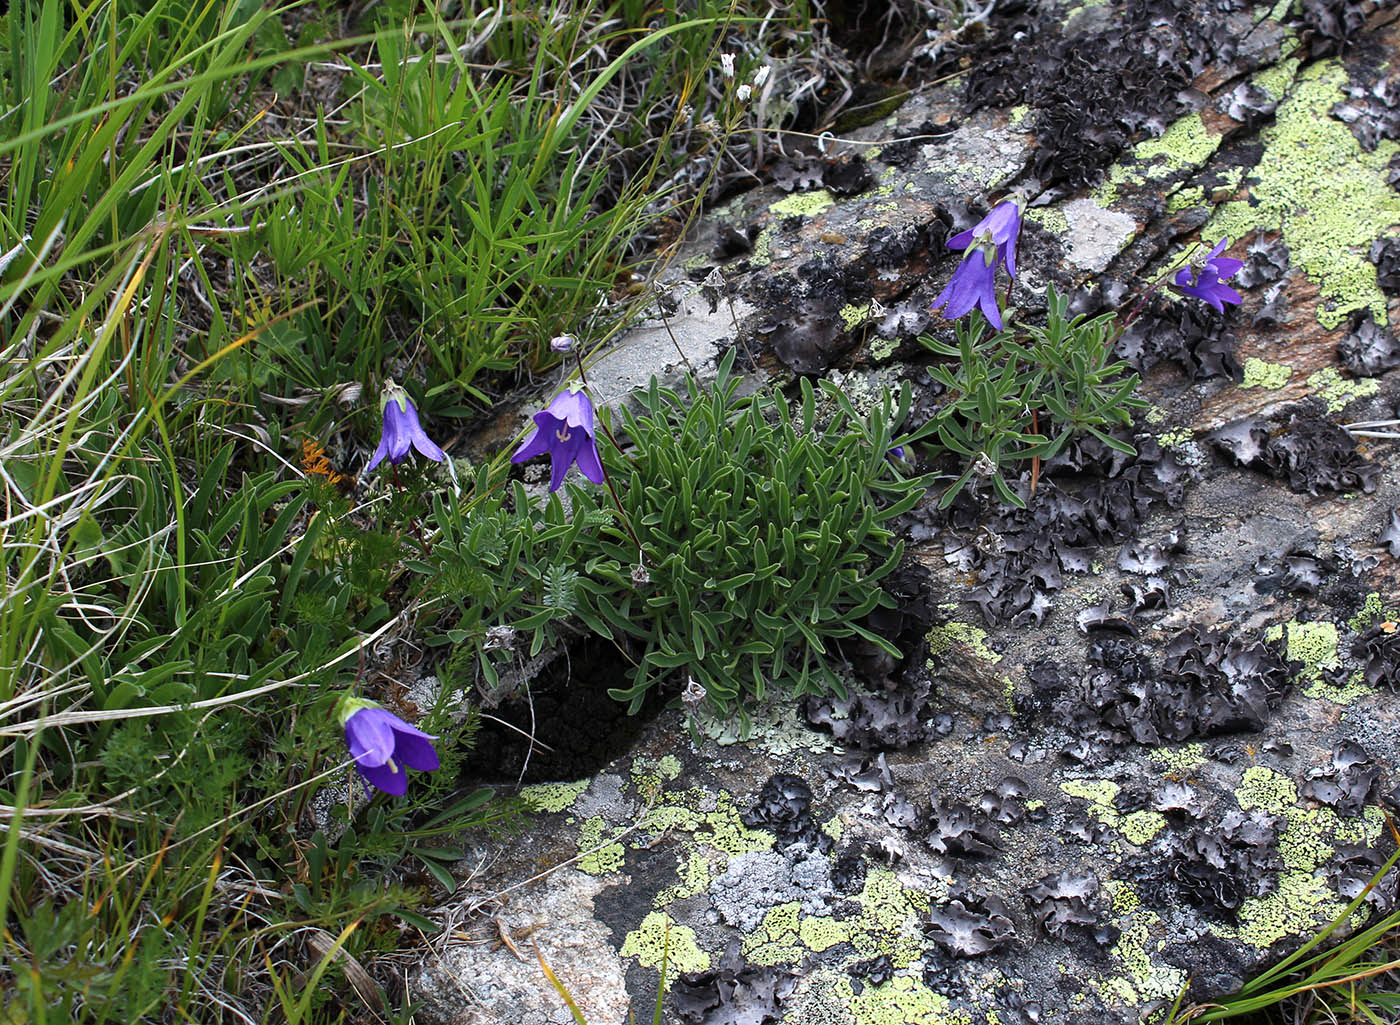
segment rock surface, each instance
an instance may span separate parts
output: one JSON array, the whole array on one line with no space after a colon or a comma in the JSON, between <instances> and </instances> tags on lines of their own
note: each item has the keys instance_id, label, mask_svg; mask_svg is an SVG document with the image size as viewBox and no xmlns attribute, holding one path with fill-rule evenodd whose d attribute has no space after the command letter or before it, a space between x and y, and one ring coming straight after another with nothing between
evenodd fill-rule
<instances>
[{"instance_id":1,"label":"rock surface","mask_svg":"<svg viewBox=\"0 0 1400 1025\"><path fill-rule=\"evenodd\" d=\"M1121 29L1080 9L1029 75L1045 86L1017 109L971 108L970 93L998 93L997 60L1015 68L1009 25L994 25L986 70L920 95L836 156L868 165L855 195L759 187L711 214L682 271L698 282L717 271L759 364L772 374L830 374L858 403L901 379L936 401L913 338L949 326L925 311L957 262L942 241L980 216L991 192L1027 185L1040 196L1028 216L1013 303L1035 310L1049 285L1084 291L1083 312L1126 301L1194 239L1234 238L1246 303L1226 316L1151 304L1119 350L1144 370L1151 409L1134 427L1135 458L1080 444L1046 467L1025 513L962 500L945 516L924 507L908 517L907 615L920 625L906 663L869 675L847 700L773 701L741 742L731 726L664 711L596 775L527 786L532 828L490 859L442 913L454 926L412 982L425 1022L572 1022L534 958L533 942L594 1025L649 1019L665 964L667 1022L817 1025L1132 1023L1155 1007L1222 997L1342 911L1393 848L1381 808L1396 803L1400 740L1400 477L1394 440L1351 436L1336 424L1396 419L1400 386L1391 319L1400 309L1386 242L1400 235L1399 31L1390 12L1362 5L1310 2L1297 22L1224 2L1215 21L1164 18L1151 40L1164 67L1189 76L1159 125L1133 106L1156 95L1125 78L1121 142L1101 153L1067 134L1064 154L1046 152L1059 90L1099 88L1052 62L1066 38L1092 50ZM724 294L713 309L692 289L681 317L688 360L700 364L708 341L738 334ZM618 380L680 361L656 322L620 345ZM1396 900L1393 880L1368 895L1372 914ZM719 258L716 245L738 232L752 249Z\"/></svg>"}]
</instances>

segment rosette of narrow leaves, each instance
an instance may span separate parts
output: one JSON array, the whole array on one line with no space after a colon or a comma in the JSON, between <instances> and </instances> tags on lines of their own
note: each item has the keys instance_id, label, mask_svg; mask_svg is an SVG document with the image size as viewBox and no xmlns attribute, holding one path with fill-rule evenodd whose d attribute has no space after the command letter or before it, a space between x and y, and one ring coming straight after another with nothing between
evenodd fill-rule
<instances>
[{"instance_id":1,"label":"rosette of narrow leaves","mask_svg":"<svg viewBox=\"0 0 1400 1025\"><path fill-rule=\"evenodd\" d=\"M932 367L930 373L947 388L948 399L934 423L939 443L968 461L963 471L943 493L939 504L945 508L966 485L985 478L1001 501L1020 507L1025 503L1006 480L1007 468L1017 461L1053 457L1076 433L1088 432L1114 449L1133 454L1131 446L1107 432L1131 422L1131 411L1147 404L1133 394L1140 380L1125 363L1113 358L1114 315L1067 319L1068 301L1052 288L1048 291L1046 327L1027 326L1029 339L1023 344L1010 332L989 333L984 323L955 323L956 346L926 336L919 340L928 348L952 361Z\"/></svg>"},{"instance_id":2,"label":"rosette of narrow leaves","mask_svg":"<svg viewBox=\"0 0 1400 1025\"><path fill-rule=\"evenodd\" d=\"M1073 435L1085 431L1112 448L1134 456L1133 447L1105 432L1116 426L1129 426L1132 410L1145 408L1149 404L1134 395L1140 379L1127 363L1114 357L1115 314L1107 313L1091 318L1082 316L1067 320L1068 300L1051 286L1048 291L1047 326L1027 328L1032 339L1026 356L1035 369L1022 392L1031 403L1039 402L1050 415L1052 437L1045 457L1056 455Z\"/></svg>"},{"instance_id":3,"label":"rosette of narrow leaves","mask_svg":"<svg viewBox=\"0 0 1400 1025\"><path fill-rule=\"evenodd\" d=\"M840 390L824 384L820 399L805 378L796 417L782 398L766 393L739 399L730 354L721 364L716 382L708 392L690 381L685 398L654 383L643 398L640 416L624 412L626 434L635 446L630 463L606 449L609 473L617 473L622 504L644 548L651 583L597 609L617 633L633 638L642 651L629 685L610 692L636 711L651 688L672 671L683 671L701 683L716 710L742 712L747 699L762 699L771 687L793 696L843 690L832 640L857 635L898 656L888 642L864 628L858 621L876 607L892 604L878 582L898 564L903 548L886 525L922 497L925 481L893 471L886 455L893 444L892 427L907 415L910 397L907 385L895 404L888 398L866 419L857 414ZM636 559L630 538L615 526L606 547L621 565Z\"/></svg>"}]
</instances>

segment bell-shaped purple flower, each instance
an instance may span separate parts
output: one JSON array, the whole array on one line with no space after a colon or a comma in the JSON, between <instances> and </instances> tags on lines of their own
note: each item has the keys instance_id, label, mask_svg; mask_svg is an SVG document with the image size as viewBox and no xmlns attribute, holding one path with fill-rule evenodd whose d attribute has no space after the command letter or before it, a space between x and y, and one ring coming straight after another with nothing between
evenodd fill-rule
<instances>
[{"instance_id":1,"label":"bell-shaped purple flower","mask_svg":"<svg viewBox=\"0 0 1400 1025\"><path fill-rule=\"evenodd\" d=\"M389 380L383 392L383 426L380 443L364 471L369 472L387 458L391 464L398 464L406 458L411 447L425 457L442 463L447 457L443 450L428 438L420 424L417 410L402 387Z\"/></svg>"},{"instance_id":2,"label":"bell-shaped purple flower","mask_svg":"<svg viewBox=\"0 0 1400 1025\"><path fill-rule=\"evenodd\" d=\"M948 248L965 250L984 235L990 237L996 248L996 258L993 266L1004 264L1012 278L1016 278L1016 248L1022 221L1018 205L1014 201L1008 200L999 204L974 226L947 239L946 244Z\"/></svg>"},{"instance_id":3,"label":"bell-shaped purple flower","mask_svg":"<svg viewBox=\"0 0 1400 1025\"><path fill-rule=\"evenodd\" d=\"M931 313L946 305L942 315L947 319L953 320L963 316L975 307L979 308L992 326L999 331L1003 325L994 287L995 267L987 263L986 253L979 247L970 250L958 267L950 281L930 307Z\"/></svg>"},{"instance_id":4,"label":"bell-shaped purple flower","mask_svg":"<svg viewBox=\"0 0 1400 1025\"><path fill-rule=\"evenodd\" d=\"M341 700L338 711L344 730L346 742L357 769L367 784L396 797L406 792L408 768L424 771L436 770L440 764L439 757L432 743L437 738L414 727L390 712L368 701L347 696Z\"/></svg>"},{"instance_id":5,"label":"bell-shaped purple flower","mask_svg":"<svg viewBox=\"0 0 1400 1025\"><path fill-rule=\"evenodd\" d=\"M1225 238L1215 245L1202 260L1182 269L1174 276L1173 283L1182 293L1202 299L1223 314L1223 303L1240 304L1243 298L1222 280L1236 274L1243 266L1243 261L1218 255L1228 246L1229 239Z\"/></svg>"},{"instance_id":6,"label":"bell-shaped purple flower","mask_svg":"<svg viewBox=\"0 0 1400 1025\"><path fill-rule=\"evenodd\" d=\"M545 409L535 414L533 418L537 426L512 456L511 463L519 463L548 452L552 459L550 492L560 487L571 464L576 462L584 476L595 484L602 484L605 478L595 439L595 420L593 406L585 393L569 389L557 395Z\"/></svg>"}]
</instances>

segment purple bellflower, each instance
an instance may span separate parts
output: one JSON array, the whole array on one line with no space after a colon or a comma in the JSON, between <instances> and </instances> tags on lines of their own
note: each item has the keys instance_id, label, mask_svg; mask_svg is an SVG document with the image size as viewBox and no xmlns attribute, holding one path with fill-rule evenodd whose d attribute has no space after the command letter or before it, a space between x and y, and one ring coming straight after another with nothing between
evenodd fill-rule
<instances>
[{"instance_id":1,"label":"purple bellflower","mask_svg":"<svg viewBox=\"0 0 1400 1025\"><path fill-rule=\"evenodd\" d=\"M556 491L560 487L571 464L576 462L584 476L595 484L602 484L605 478L596 443L594 409L586 394L571 388L557 395L546 408L533 416L536 427L510 459L512 463L520 463L548 452L552 459L550 491Z\"/></svg>"},{"instance_id":2,"label":"purple bellflower","mask_svg":"<svg viewBox=\"0 0 1400 1025\"><path fill-rule=\"evenodd\" d=\"M442 462L447 458L443 450L428 438L420 424L417 410L404 389L390 379L386 383L383 394L383 427L379 445L365 469L366 474L386 459L395 466L406 458L411 446L427 459Z\"/></svg>"},{"instance_id":3,"label":"purple bellflower","mask_svg":"<svg viewBox=\"0 0 1400 1025\"><path fill-rule=\"evenodd\" d=\"M1008 200L999 204L972 228L950 237L946 242L947 248L965 250L986 235L995 246L996 254L993 271L998 264L1004 264L1012 278L1016 278L1016 248L1022 221L1019 208L1014 201Z\"/></svg>"},{"instance_id":4,"label":"purple bellflower","mask_svg":"<svg viewBox=\"0 0 1400 1025\"><path fill-rule=\"evenodd\" d=\"M375 703L346 695L337 705L337 713L343 727L347 746L366 787L372 786L390 795L398 796L406 793L408 768L424 771L436 770L440 764L438 755L432 743L437 738L419 730Z\"/></svg>"},{"instance_id":5,"label":"purple bellflower","mask_svg":"<svg viewBox=\"0 0 1400 1025\"><path fill-rule=\"evenodd\" d=\"M999 332L1003 326L1001 315L995 294L995 262L989 266L984 249L980 246L970 249L949 282L930 307L931 313L946 305L942 315L945 319L954 320L968 313L974 306L980 309L991 325Z\"/></svg>"},{"instance_id":6,"label":"purple bellflower","mask_svg":"<svg viewBox=\"0 0 1400 1025\"><path fill-rule=\"evenodd\" d=\"M1224 284L1222 280L1236 274L1243 266L1243 261L1218 255L1229 245L1229 238L1224 238L1212 248L1204 258L1193 260L1191 265L1183 268L1174 276L1173 283L1182 293L1202 299L1219 312L1224 313L1223 303L1240 304L1243 298L1232 288Z\"/></svg>"}]
</instances>

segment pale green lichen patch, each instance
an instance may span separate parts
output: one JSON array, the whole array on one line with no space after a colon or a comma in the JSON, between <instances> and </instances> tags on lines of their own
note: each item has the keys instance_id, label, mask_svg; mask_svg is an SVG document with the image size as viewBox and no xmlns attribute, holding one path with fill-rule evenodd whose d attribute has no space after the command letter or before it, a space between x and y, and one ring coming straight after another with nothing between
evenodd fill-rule
<instances>
[{"instance_id":1,"label":"pale green lichen patch","mask_svg":"<svg viewBox=\"0 0 1400 1025\"><path fill-rule=\"evenodd\" d=\"M870 316L870 307L868 303L851 303L839 309L839 315L845 325L846 330L852 330L864 322Z\"/></svg>"},{"instance_id":2,"label":"pale green lichen patch","mask_svg":"<svg viewBox=\"0 0 1400 1025\"><path fill-rule=\"evenodd\" d=\"M1266 632L1266 639L1276 640L1287 633L1286 653L1289 660L1301 662L1303 666L1298 681L1302 693L1309 698L1328 700L1342 706L1375 693L1375 689L1366 683L1362 672L1353 673L1346 683L1339 684L1331 681L1323 671L1336 669L1341 663L1339 652L1340 631L1335 624L1324 621L1304 623L1291 621L1285 625L1276 625Z\"/></svg>"},{"instance_id":3,"label":"pale green lichen patch","mask_svg":"<svg viewBox=\"0 0 1400 1025\"><path fill-rule=\"evenodd\" d=\"M811 217L835 205L835 198L828 189L819 189L811 192L795 193L770 205L769 211L776 215L783 216L801 215Z\"/></svg>"},{"instance_id":4,"label":"pale green lichen patch","mask_svg":"<svg viewBox=\"0 0 1400 1025\"><path fill-rule=\"evenodd\" d=\"M1307 383L1325 402L1328 411L1334 413L1339 412L1352 402L1358 399L1376 394L1379 389L1379 382L1373 378L1352 379L1343 377L1334 367L1324 367L1308 377Z\"/></svg>"},{"instance_id":5,"label":"pale green lichen patch","mask_svg":"<svg viewBox=\"0 0 1400 1025\"><path fill-rule=\"evenodd\" d=\"M1355 632L1360 633L1366 630L1376 621L1393 621L1400 617L1400 610L1385 607L1379 592L1371 592L1366 597L1361 608L1356 615L1347 621L1348 628Z\"/></svg>"},{"instance_id":6,"label":"pale green lichen patch","mask_svg":"<svg viewBox=\"0 0 1400 1025\"><path fill-rule=\"evenodd\" d=\"M1288 57L1277 62L1254 76L1253 84L1265 91L1274 102L1282 101L1296 78L1301 62L1297 57ZM1288 3L1292 0L1281 0L1281 3Z\"/></svg>"},{"instance_id":7,"label":"pale green lichen patch","mask_svg":"<svg viewBox=\"0 0 1400 1025\"><path fill-rule=\"evenodd\" d=\"M1247 357L1244 363L1241 388L1262 388L1268 390L1276 390L1285 386L1292 375L1292 368L1284 364L1270 363L1256 357Z\"/></svg>"},{"instance_id":8,"label":"pale green lichen patch","mask_svg":"<svg viewBox=\"0 0 1400 1025\"><path fill-rule=\"evenodd\" d=\"M1120 789L1118 784L1110 780L1069 780L1060 784L1060 789L1068 796L1085 800L1088 804L1088 811L1103 824L1112 828L1118 827L1121 818L1113 804Z\"/></svg>"},{"instance_id":9,"label":"pale green lichen patch","mask_svg":"<svg viewBox=\"0 0 1400 1025\"><path fill-rule=\"evenodd\" d=\"M532 811L557 813L571 806L574 802L588 787L590 780L582 780L572 783L545 783L526 786L521 792L521 798Z\"/></svg>"},{"instance_id":10,"label":"pale green lichen patch","mask_svg":"<svg viewBox=\"0 0 1400 1025\"><path fill-rule=\"evenodd\" d=\"M1308 871L1288 871L1281 874L1275 891L1263 897L1247 899L1240 908L1238 939L1255 947L1267 949L1286 936L1308 934L1343 911L1345 907L1322 879Z\"/></svg>"},{"instance_id":11,"label":"pale green lichen patch","mask_svg":"<svg viewBox=\"0 0 1400 1025\"><path fill-rule=\"evenodd\" d=\"M667 979L674 978L678 973L707 971L711 966L711 956L699 947L694 931L673 921L665 912L655 911L647 914L637 929L627 933L620 951L622 957L636 957L639 964L648 968L658 969L665 963Z\"/></svg>"},{"instance_id":12,"label":"pale green lichen patch","mask_svg":"<svg viewBox=\"0 0 1400 1025\"><path fill-rule=\"evenodd\" d=\"M678 883L659 891L653 899L653 907L664 908L674 901L681 900L707 890L715 873L707 857L699 850L691 850L683 860L678 869Z\"/></svg>"},{"instance_id":13,"label":"pale green lichen patch","mask_svg":"<svg viewBox=\"0 0 1400 1025\"><path fill-rule=\"evenodd\" d=\"M771 243L780 230L779 225L769 224L761 230L753 245L753 250L749 259L750 265L756 268L767 266L772 260L770 249Z\"/></svg>"},{"instance_id":14,"label":"pale green lichen patch","mask_svg":"<svg viewBox=\"0 0 1400 1025\"><path fill-rule=\"evenodd\" d=\"M1205 205L1205 195L1203 186L1189 186L1177 190L1168 197L1167 208L1169 213L1174 213L1186 209Z\"/></svg>"},{"instance_id":15,"label":"pale green lichen patch","mask_svg":"<svg viewBox=\"0 0 1400 1025\"><path fill-rule=\"evenodd\" d=\"M919 923L920 916L927 913L933 899L942 900L946 898L947 886L938 883L927 891L904 888L892 872L882 869L869 871L861 892L856 898L861 907L861 913L849 921L851 943L862 958L889 954L895 967L904 968L920 957L922 952L922 936Z\"/></svg>"},{"instance_id":16,"label":"pale green lichen patch","mask_svg":"<svg viewBox=\"0 0 1400 1025\"><path fill-rule=\"evenodd\" d=\"M767 966L800 963L805 955L805 949L799 941L798 927L801 904L796 901L771 908L765 915L759 926L742 940L741 954L749 963Z\"/></svg>"},{"instance_id":17,"label":"pale green lichen patch","mask_svg":"<svg viewBox=\"0 0 1400 1025\"><path fill-rule=\"evenodd\" d=\"M1159 137L1145 140L1134 148L1134 156L1140 162L1151 165L1144 169L1147 177L1162 177L1182 169L1202 166L1215 152L1223 136L1208 129L1199 113L1192 112L1177 120Z\"/></svg>"},{"instance_id":18,"label":"pale green lichen patch","mask_svg":"<svg viewBox=\"0 0 1400 1025\"><path fill-rule=\"evenodd\" d=\"M1256 229L1281 230L1295 264L1319 287L1318 321L1328 329L1338 326L1355 310L1369 309L1378 324L1386 324L1386 301L1376 282L1376 267L1367 259L1371 240L1400 221L1400 194L1386 185L1386 166L1400 144L1385 139L1370 153L1363 150L1345 123L1329 116L1331 106L1341 100L1348 75L1340 62L1331 60L1307 68L1298 75L1287 97L1277 108L1274 124L1260 130L1265 152L1251 173L1250 199L1222 204L1202 233L1202 239L1237 238Z\"/></svg>"},{"instance_id":19,"label":"pale green lichen patch","mask_svg":"<svg viewBox=\"0 0 1400 1025\"><path fill-rule=\"evenodd\" d=\"M1246 811L1258 808L1269 814L1281 815L1296 804L1298 797L1297 787L1292 780L1264 766L1254 765L1244 771L1241 783L1234 793L1240 808Z\"/></svg>"},{"instance_id":20,"label":"pale green lichen patch","mask_svg":"<svg viewBox=\"0 0 1400 1025\"><path fill-rule=\"evenodd\" d=\"M1192 440L1194 436L1192 431L1188 428L1183 427L1157 435L1158 444L1163 448L1172 448L1186 443Z\"/></svg>"},{"instance_id":21,"label":"pale green lichen patch","mask_svg":"<svg viewBox=\"0 0 1400 1025\"><path fill-rule=\"evenodd\" d=\"M1158 812L1144 809L1123 816L1120 826L1120 831L1125 839L1137 846L1143 846L1150 842L1167 824L1165 816Z\"/></svg>"},{"instance_id":22,"label":"pale green lichen patch","mask_svg":"<svg viewBox=\"0 0 1400 1025\"><path fill-rule=\"evenodd\" d=\"M579 851L582 856L577 863L580 870L591 875L599 875L620 870L623 865L625 850L621 843L604 843L605 838L609 835L607 823L601 816L595 816L586 820L581 827L579 838Z\"/></svg>"},{"instance_id":23,"label":"pale green lichen patch","mask_svg":"<svg viewBox=\"0 0 1400 1025\"><path fill-rule=\"evenodd\" d=\"M1165 770L1165 774L1179 778L1187 777L1207 761L1204 746L1200 741L1175 747L1160 747L1150 752L1150 758Z\"/></svg>"},{"instance_id":24,"label":"pale green lichen patch","mask_svg":"<svg viewBox=\"0 0 1400 1025\"><path fill-rule=\"evenodd\" d=\"M931 990L919 980L908 976L899 976L880 986L866 986L859 995L852 992L848 1005L858 1025L972 1025L971 1013L963 1009L953 1010L948 998Z\"/></svg>"},{"instance_id":25,"label":"pale green lichen patch","mask_svg":"<svg viewBox=\"0 0 1400 1025\"><path fill-rule=\"evenodd\" d=\"M844 827L839 815L834 815L822 824L820 828L821 832L830 837L835 841L839 841L842 835Z\"/></svg>"},{"instance_id":26,"label":"pale green lichen patch","mask_svg":"<svg viewBox=\"0 0 1400 1025\"><path fill-rule=\"evenodd\" d=\"M946 653L958 645L968 650L978 658L990 664L995 664L1001 661L1002 655L994 651L987 643L988 635L985 630L969 624L958 622L950 622L940 626L934 626L927 635L929 654L935 657Z\"/></svg>"},{"instance_id":27,"label":"pale green lichen patch","mask_svg":"<svg viewBox=\"0 0 1400 1025\"><path fill-rule=\"evenodd\" d=\"M1114 994L1124 1005L1135 1006L1148 1001L1174 998L1185 986L1188 975L1183 969L1164 964L1154 963L1151 953L1163 945L1163 941L1153 939L1154 927L1160 924L1160 915L1138 907L1117 921L1122 934L1110 953L1122 972L1118 977L1106 977L1101 980L1102 989Z\"/></svg>"},{"instance_id":28,"label":"pale green lichen patch","mask_svg":"<svg viewBox=\"0 0 1400 1025\"><path fill-rule=\"evenodd\" d=\"M1058 208L1048 207L1034 208L1025 211L1024 218L1036 223L1046 231L1057 236L1062 236L1068 233L1069 229L1068 221L1064 214Z\"/></svg>"}]
</instances>

